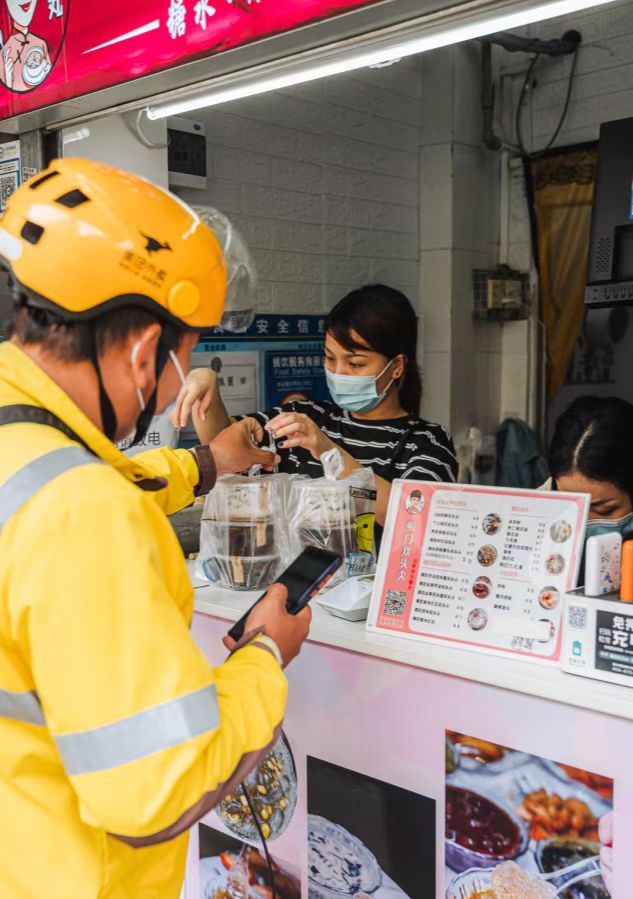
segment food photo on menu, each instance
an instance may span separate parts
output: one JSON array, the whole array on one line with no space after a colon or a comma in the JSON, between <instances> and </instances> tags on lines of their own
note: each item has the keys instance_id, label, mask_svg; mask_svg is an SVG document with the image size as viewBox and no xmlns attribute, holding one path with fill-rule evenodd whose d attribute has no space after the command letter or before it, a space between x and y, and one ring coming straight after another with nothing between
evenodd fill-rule
<instances>
[{"instance_id":1,"label":"food photo on menu","mask_svg":"<svg viewBox=\"0 0 633 899\"><path fill-rule=\"evenodd\" d=\"M445 853L446 899L607 899L611 896L607 883L610 873L601 857L601 836L610 829L613 806L613 779L536 756L459 732L447 731L445 747L446 771Z\"/></svg>"},{"instance_id":2,"label":"food photo on menu","mask_svg":"<svg viewBox=\"0 0 633 899\"><path fill-rule=\"evenodd\" d=\"M301 883L300 870L289 863L280 860L272 855L272 874L261 848L241 841L205 824L199 824L199 899L272 899L274 877L274 895L280 899L301 899Z\"/></svg>"},{"instance_id":3,"label":"food photo on menu","mask_svg":"<svg viewBox=\"0 0 633 899\"><path fill-rule=\"evenodd\" d=\"M436 896L436 816L434 800L354 771L314 758L308 757L308 815L307 838L308 870L308 898L313 899L429 899Z\"/></svg>"}]
</instances>

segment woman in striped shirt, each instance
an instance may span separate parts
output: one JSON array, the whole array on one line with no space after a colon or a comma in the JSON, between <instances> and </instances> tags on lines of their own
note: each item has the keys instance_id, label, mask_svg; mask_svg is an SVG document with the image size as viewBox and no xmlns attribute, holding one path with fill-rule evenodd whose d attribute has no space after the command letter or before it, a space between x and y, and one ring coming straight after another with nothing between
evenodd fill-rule
<instances>
[{"instance_id":1,"label":"woman in striped shirt","mask_svg":"<svg viewBox=\"0 0 633 899\"><path fill-rule=\"evenodd\" d=\"M336 446L341 452L345 466L343 477L360 467L370 467L375 474L377 487L376 523L384 524L392 482L395 478L452 482L456 479L457 463L452 440L444 428L420 418L421 380L417 362L417 319L410 302L401 292L383 285L370 285L351 292L332 309L326 321L325 352L325 371L332 402L294 401L282 406L252 414L270 435L281 458L280 470L315 477L323 476L321 456ZM181 425L185 425L192 411L198 434L208 442L232 422L222 402L215 374L208 370L193 370L181 395L177 415Z\"/></svg>"}]
</instances>

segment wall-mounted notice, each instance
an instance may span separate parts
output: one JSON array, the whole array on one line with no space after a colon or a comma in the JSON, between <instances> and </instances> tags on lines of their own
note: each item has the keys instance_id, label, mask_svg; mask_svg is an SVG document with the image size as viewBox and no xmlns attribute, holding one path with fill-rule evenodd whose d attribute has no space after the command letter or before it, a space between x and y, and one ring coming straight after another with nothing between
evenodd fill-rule
<instances>
[{"instance_id":1,"label":"wall-mounted notice","mask_svg":"<svg viewBox=\"0 0 633 899\"><path fill-rule=\"evenodd\" d=\"M18 189L21 183L21 171L20 140L16 140L0 144L0 212L5 212L9 197Z\"/></svg>"},{"instance_id":2,"label":"wall-mounted notice","mask_svg":"<svg viewBox=\"0 0 633 899\"><path fill-rule=\"evenodd\" d=\"M456 485L440 485L411 481L395 481L393 487L367 628L419 639L450 641L497 654L514 653L538 661L558 661L561 642L561 605L564 594L576 584L590 497L582 495Z\"/></svg>"}]
</instances>

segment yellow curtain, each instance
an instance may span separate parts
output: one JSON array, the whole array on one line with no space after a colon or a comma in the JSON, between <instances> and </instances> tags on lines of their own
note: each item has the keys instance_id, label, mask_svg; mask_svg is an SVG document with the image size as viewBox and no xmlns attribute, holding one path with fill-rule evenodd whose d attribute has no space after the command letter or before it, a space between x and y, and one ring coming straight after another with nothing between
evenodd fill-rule
<instances>
[{"instance_id":1,"label":"yellow curtain","mask_svg":"<svg viewBox=\"0 0 633 899\"><path fill-rule=\"evenodd\" d=\"M563 385L582 326L584 317L584 294L597 149L584 149L535 159L530 162L537 232L541 304L541 315L547 334L548 387L549 399L553 399Z\"/></svg>"}]
</instances>

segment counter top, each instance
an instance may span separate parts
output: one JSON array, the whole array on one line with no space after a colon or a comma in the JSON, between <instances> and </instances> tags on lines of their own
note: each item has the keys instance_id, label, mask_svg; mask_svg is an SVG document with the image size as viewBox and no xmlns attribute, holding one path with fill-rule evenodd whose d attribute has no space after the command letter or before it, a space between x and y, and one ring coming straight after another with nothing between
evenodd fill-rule
<instances>
[{"instance_id":1,"label":"counter top","mask_svg":"<svg viewBox=\"0 0 633 899\"><path fill-rule=\"evenodd\" d=\"M371 633L366 630L364 622L351 622L331 615L313 602L313 617L309 641L481 683L623 718L633 720L633 689L564 673L558 667L480 653L443 644L417 642L400 637ZM238 592L205 585L194 577L192 564L190 570L195 590L195 612L235 622L252 604L260 592Z\"/></svg>"}]
</instances>

